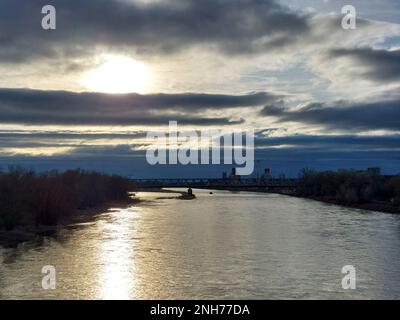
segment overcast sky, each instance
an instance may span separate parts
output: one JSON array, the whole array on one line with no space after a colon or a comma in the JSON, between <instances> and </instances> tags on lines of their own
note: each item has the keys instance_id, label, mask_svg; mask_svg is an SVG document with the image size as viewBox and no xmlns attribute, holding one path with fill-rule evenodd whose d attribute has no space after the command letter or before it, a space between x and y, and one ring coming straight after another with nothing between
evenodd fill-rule
<instances>
[{"instance_id":1,"label":"overcast sky","mask_svg":"<svg viewBox=\"0 0 400 320\"><path fill-rule=\"evenodd\" d=\"M169 120L177 120L182 130L210 128L248 128L256 130L256 157L276 175L283 173L294 177L302 166L322 169L382 167L384 173L400 173L400 2L396 0L162 0L55 0L49 1L27 0L0 0L0 166L18 164L43 170L81 167L140 177L161 176L218 176L223 167L149 167L143 155L146 147L145 134L149 128L161 130L167 126ZM348 31L342 28L342 5L352 4L357 9L357 29ZM43 30L41 10L46 3L56 7L56 30Z\"/></svg>"}]
</instances>

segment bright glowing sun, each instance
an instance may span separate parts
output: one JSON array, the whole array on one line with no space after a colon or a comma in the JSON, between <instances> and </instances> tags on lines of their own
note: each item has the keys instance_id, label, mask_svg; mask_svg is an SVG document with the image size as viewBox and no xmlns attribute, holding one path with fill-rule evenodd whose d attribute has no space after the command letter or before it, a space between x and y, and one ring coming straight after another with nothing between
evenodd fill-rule
<instances>
[{"instance_id":1,"label":"bright glowing sun","mask_svg":"<svg viewBox=\"0 0 400 320\"><path fill-rule=\"evenodd\" d=\"M146 65L128 57L112 55L109 55L104 58L104 62L96 68L88 72L83 78L83 83L86 88L92 91L110 93L127 93L132 92L143 93L147 91L149 85L150 77L149 71Z\"/></svg>"}]
</instances>

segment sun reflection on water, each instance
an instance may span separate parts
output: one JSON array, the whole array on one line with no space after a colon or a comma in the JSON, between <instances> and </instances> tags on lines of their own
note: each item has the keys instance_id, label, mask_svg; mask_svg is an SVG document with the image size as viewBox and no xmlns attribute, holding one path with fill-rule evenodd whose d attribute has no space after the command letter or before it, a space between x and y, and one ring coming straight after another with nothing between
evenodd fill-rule
<instances>
[{"instance_id":1,"label":"sun reflection on water","mask_svg":"<svg viewBox=\"0 0 400 320\"><path fill-rule=\"evenodd\" d=\"M135 231L132 227L130 220L134 218L135 213L135 208L131 208L124 210L115 210L110 214L109 221L105 222L101 248L100 259L101 268L100 277L101 288L99 294L101 299L110 300L120 299L123 300L132 299L135 295L137 285L136 280L136 267L135 265L133 240Z\"/></svg>"}]
</instances>

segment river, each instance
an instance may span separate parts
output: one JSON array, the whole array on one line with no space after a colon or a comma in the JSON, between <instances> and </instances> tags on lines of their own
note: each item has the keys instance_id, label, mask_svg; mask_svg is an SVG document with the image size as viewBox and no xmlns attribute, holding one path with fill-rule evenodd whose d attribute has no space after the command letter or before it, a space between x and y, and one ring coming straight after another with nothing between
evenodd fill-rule
<instances>
[{"instance_id":1,"label":"river","mask_svg":"<svg viewBox=\"0 0 400 320\"><path fill-rule=\"evenodd\" d=\"M51 236L42 236L14 247L0 246L0 299L236 299L400 299L400 216L351 209L304 199L272 194L240 192L195 190L197 200L158 199L172 194L138 193L138 197L147 200L128 209L115 209L95 217L88 222L75 224L61 229ZM56 267L56 290L42 289L42 268L45 264ZM350 264L356 269L356 289L342 289L342 267Z\"/></svg>"}]
</instances>

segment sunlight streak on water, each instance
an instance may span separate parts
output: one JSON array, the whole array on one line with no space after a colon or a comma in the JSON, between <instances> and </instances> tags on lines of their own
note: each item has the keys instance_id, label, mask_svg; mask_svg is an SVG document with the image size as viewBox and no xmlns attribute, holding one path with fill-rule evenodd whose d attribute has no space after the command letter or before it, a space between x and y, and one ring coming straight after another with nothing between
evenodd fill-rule
<instances>
[{"instance_id":1,"label":"sunlight streak on water","mask_svg":"<svg viewBox=\"0 0 400 320\"><path fill-rule=\"evenodd\" d=\"M99 248L100 263L101 267L99 281L101 285L100 295L101 299L110 300L117 300L115 299L127 300L135 295L134 290L136 286L135 282L136 274L135 260L133 258L133 246L129 239L133 237L134 230L130 220L135 213L132 209L113 211L113 223L105 225L103 231L103 240Z\"/></svg>"}]
</instances>

